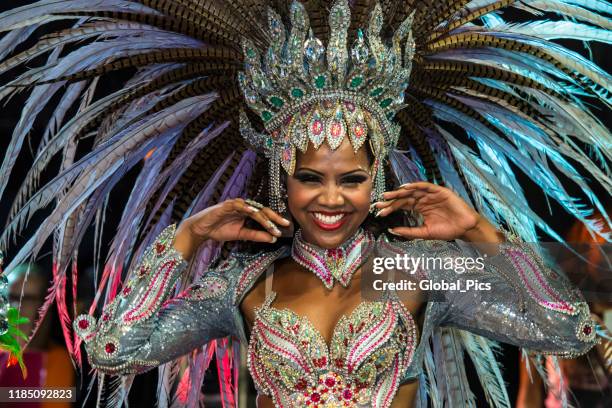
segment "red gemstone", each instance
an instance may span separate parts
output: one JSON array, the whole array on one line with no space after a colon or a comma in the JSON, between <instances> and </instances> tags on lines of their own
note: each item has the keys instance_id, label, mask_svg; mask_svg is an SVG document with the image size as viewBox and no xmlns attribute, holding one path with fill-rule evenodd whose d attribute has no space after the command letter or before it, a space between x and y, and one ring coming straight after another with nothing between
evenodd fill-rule
<instances>
[{"instance_id":1,"label":"red gemstone","mask_svg":"<svg viewBox=\"0 0 612 408\"><path fill-rule=\"evenodd\" d=\"M123 295L127 296L130 292L131 294L131 287L129 286L125 286L123 290Z\"/></svg>"},{"instance_id":2,"label":"red gemstone","mask_svg":"<svg viewBox=\"0 0 612 408\"><path fill-rule=\"evenodd\" d=\"M110 343L110 342L105 345L105 349L106 353L111 354L112 354L115 352L116 348L114 343Z\"/></svg>"},{"instance_id":3,"label":"red gemstone","mask_svg":"<svg viewBox=\"0 0 612 408\"><path fill-rule=\"evenodd\" d=\"M585 335L590 335L592 331L592 327L588 325L583 327L583 332Z\"/></svg>"},{"instance_id":4,"label":"red gemstone","mask_svg":"<svg viewBox=\"0 0 612 408\"><path fill-rule=\"evenodd\" d=\"M85 319L83 319L78 322L78 327L83 330L87 329L89 326L89 322Z\"/></svg>"},{"instance_id":5,"label":"red gemstone","mask_svg":"<svg viewBox=\"0 0 612 408\"><path fill-rule=\"evenodd\" d=\"M297 381L295 386L297 390L303 390L306 388L307 384L307 383L305 379L302 378Z\"/></svg>"},{"instance_id":6,"label":"red gemstone","mask_svg":"<svg viewBox=\"0 0 612 408\"><path fill-rule=\"evenodd\" d=\"M328 387L332 387L334 386L336 382L334 378L332 377L327 377L325 380L325 385Z\"/></svg>"},{"instance_id":7,"label":"red gemstone","mask_svg":"<svg viewBox=\"0 0 612 408\"><path fill-rule=\"evenodd\" d=\"M141 276L145 274L147 271L147 269L143 266L141 266L139 270L139 275L141 275Z\"/></svg>"},{"instance_id":8,"label":"red gemstone","mask_svg":"<svg viewBox=\"0 0 612 408\"><path fill-rule=\"evenodd\" d=\"M158 243L156 245L156 251L159 255L161 253L165 250L166 246L164 244Z\"/></svg>"},{"instance_id":9,"label":"red gemstone","mask_svg":"<svg viewBox=\"0 0 612 408\"><path fill-rule=\"evenodd\" d=\"M353 395L350 389L345 389L343 392L343 398L348 400L352 398Z\"/></svg>"},{"instance_id":10,"label":"red gemstone","mask_svg":"<svg viewBox=\"0 0 612 408\"><path fill-rule=\"evenodd\" d=\"M109 320L110 318L110 314L108 313L104 313L102 317L102 320L105 322Z\"/></svg>"},{"instance_id":11,"label":"red gemstone","mask_svg":"<svg viewBox=\"0 0 612 408\"><path fill-rule=\"evenodd\" d=\"M311 395L311 401L316 402L318 402L320 399L320 394L316 392Z\"/></svg>"}]
</instances>

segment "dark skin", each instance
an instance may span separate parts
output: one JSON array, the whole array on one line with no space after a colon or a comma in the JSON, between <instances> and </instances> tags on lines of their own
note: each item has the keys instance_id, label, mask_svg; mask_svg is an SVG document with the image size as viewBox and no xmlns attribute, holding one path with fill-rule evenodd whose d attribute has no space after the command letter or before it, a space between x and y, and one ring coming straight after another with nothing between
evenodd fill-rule
<instances>
[{"instance_id":1,"label":"dark skin","mask_svg":"<svg viewBox=\"0 0 612 408\"><path fill-rule=\"evenodd\" d=\"M298 154L295 173L287 179L288 205L291 215L302 230L304 240L324 248L338 247L356 232L368 215L372 185L368 155L364 147L354 152L347 139L334 152L324 143L319 149L309 148L305 154ZM421 212L425 221L424 227L415 228L400 227L389 231L405 238L442 239L446 240L458 238L473 242L488 243L501 242L502 237L491 224L481 217L455 194L451 190L428 183L416 183L385 194L385 201L376 204L382 218L395 211L413 209ZM289 309L301 316L305 316L329 344L338 321L343 316L348 315L362 302L360 285L361 270L356 271L348 287L337 284L330 290L326 289L319 278L289 258L275 262L273 289L277 295L272 307ZM244 240L272 242L281 235L280 229L291 227L291 222L268 208L257 211L239 198L208 208L186 220L179 226L174 246L186 259L190 258L201 243L209 238L219 241ZM245 296L240 306L249 330L255 319L255 309L263 303L265 298L265 283L263 275ZM393 408L413 406L419 382L413 381L400 386L392 404ZM425 302L416 294L409 299L401 299L421 328ZM342 214L342 226L333 230L322 229L315 216L317 212L327 214ZM261 408L274 408L272 399L259 395L256 405ZM249 229L244 222L250 218L261 224L264 230Z\"/></svg>"}]
</instances>

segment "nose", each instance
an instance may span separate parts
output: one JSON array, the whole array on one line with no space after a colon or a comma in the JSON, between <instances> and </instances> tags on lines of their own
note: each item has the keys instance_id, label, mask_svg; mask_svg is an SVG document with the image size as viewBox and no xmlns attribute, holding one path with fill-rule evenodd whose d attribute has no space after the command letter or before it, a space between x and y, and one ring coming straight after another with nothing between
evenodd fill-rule
<instances>
[{"instance_id":1,"label":"nose","mask_svg":"<svg viewBox=\"0 0 612 408\"><path fill-rule=\"evenodd\" d=\"M342 193L341 188L334 183L328 183L323 186L321 193L318 198L318 203L322 206L330 208L340 207L344 205L345 201Z\"/></svg>"}]
</instances>

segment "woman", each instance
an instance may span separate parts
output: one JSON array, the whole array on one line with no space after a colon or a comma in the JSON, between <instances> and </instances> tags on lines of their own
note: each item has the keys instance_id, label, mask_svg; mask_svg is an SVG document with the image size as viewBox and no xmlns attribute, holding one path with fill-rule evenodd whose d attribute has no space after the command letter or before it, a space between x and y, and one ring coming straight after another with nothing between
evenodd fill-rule
<instances>
[{"instance_id":1,"label":"woman","mask_svg":"<svg viewBox=\"0 0 612 408\"><path fill-rule=\"evenodd\" d=\"M361 228L369 213L372 184L368 155L364 145L355 153L347 137L335 151L324 145L317 149L310 145L305 154L298 154L295 173L287 179L288 209L300 230L291 248L264 251L254 256L235 255L224 265L205 274L202 280L174 299L166 302L167 294L184 269L180 265L191 259L198 245L207 240L224 241L246 240L273 243L281 236L280 228L289 227L292 222L267 207L259 208L242 199L229 200L204 210L184 221L173 236L169 228L148 251L159 252L158 245L173 245L175 249L163 249L153 269L128 283L121 297L105 309L101 325L94 329L89 314L76 321L76 327L88 343L88 353L95 368L113 374L138 372L177 357L214 338L232 335L249 341L249 368L259 390L258 407L293 406L335 406L346 402L358 406L413 407L419 384L414 380L422 364L422 350L427 342L417 338L416 332L431 334L431 327L439 324L474 330L494 338L545 352L583 354L594 344L594 328L576 303L575 313L552 311L543 304L530 305L533 315L520 312L519 302L510 299L515 297L539 299L527 291L520 276L530 272L513 266L509 248L531 257L519 247L505 246L507 258L499 263L505 270L490 269L461 276L463 280L476 276L492 285L498 296L496 306L481 306L478 298L456 305L440 304L423 319L425 304L414 295L397 310L363 301L360 283L363 265L376 249L365 249L375 238L366 235L355 252L347 251L346 258L362 256L362 260L349 266L342 260L339 276L328 270L323 262L314 267L306 262L315 260L303 247L325 258L327 250L344 248L363 232ZM397 244L397 250L416 255L425 249L430 256L462 253L443 241L457 239L478 243L503 243L504 236L449 189L423 182L409 184L384 195L386 200L376 204L377 216L383 217L399 210L417 210L424 218L423 226L390 228L389 233L400 237L442 241L430 249L427 243ZM397 339L384 335L385 314L397 314L394 331ZM366 352L377 358L351 360L365 344L377 344ZM355 324L365 321L365 326L352 334L339 322ZM563 304L570 299L568 289L550 281L563 296ZM247 219L254 219L264 230L249 228L244 224ZM265 280L267 268L273 268L273 282ZM341 282L326 289L326 277ZM530 271L541 278L549 274L543 269ZM388 362L389 353L401 356L401 361ZM339 336L345 336L349 343L342 348ZM79 322L89 322L86 330L80 330ZM366 377L375 366L376 378ZM586 337L582 331L583 327L593 329ZM443 280L441 276L429 276L437 281ZM453 271L447 271L445 278L452 277ZM546 289L537 295L547 296ZM161 285L162 274L167 283Z\"/></svg>"},{"instance_id":2,"label":"woman","mask_svg":"<svg viewBox=\"0 0 612 408\"><path fill-rule=\"evenodd\" d=\"M600 203L566 157L578 160L605 186L611 180L597 165L608 158L609 133L578 100L585 92L606 102L607 75L591 63L547 40L560 34L545 24L508 25L495 13L510 2L383 3L335 1L327 7L298 1L267 9L258 2L124 1L45 1L1 15L0 22L20 42L34 23L77 16L76 27L42 40L35 48L8 60L1 68L6 70L53 48L48 64L13 81L10 85L38 84L24 110L35 116L41 100L59 89L58 80L72 83L54 116L59 121L82 92L86 95L77 115L56 134L51 126L30 174L31 185L56 151L66 144L61 173L21 208L30 187L19 192L6 238L35 210L57 195L58 205L8 266L38 252L47 236L55 230L55 296L65 312L66 267L88 224L117 180L144 158L142 170L124 211L98 293L108 301L98 321L90 314L75 318L74 330L85 341L89 359L100 374L134 374L174 360L216 338L236 337L249 347L248 367L258 388L261 406L398 406L425 404L428 393L436 404L474 406L463 363L464 351L473 359L489 403L507 407L509 403L489 338L515 343L536 352L569 355L586 352L596 341L596 330L580 297L526 246L510 241L472 207L530 241L536 239L536 226L555 233L530 210L510 165L511 161L551 196L579 218L588 216L563 189L551 166L576 180L596 206ZM425 302L426 293L383 290L363 300L376 258L403 256L450 259L451 267L417 267L414 277L440 287L452 280L462 287L479 282L490 294L443 289ZM512 4L537 16L550 8L593 25L606 26L605 3L531 4ZM92 102L96 80L84 92L84 81L126 66L141 68L124 88ZM197 353L188 372L189 402L196 403L209 353ZM468 250L448 241L454 239L475 243L483 267L458 272ZM2 170L9 171L32 120L19 122ZM565 22L569 38L605 40L606 31L593 27L579 35L581 23ZM389 223L387 232L375 228L370 209L378 223L403 211L418 215L412 224ZM76 143L97 127L93 150L76 160ZM189 260L195 284L173 296ZM63 43L94 38L75 54L62 54ZM268 244L247 250L220 244L238 240ZM216 347L226 377L228 347L221 340ZM573 139L589 145L598 160L592 160ZM131 254L134 261L122 286L122 269ZM461 142L456 125L475 139ZM229 403L234 395L224 379L224 396ZM283 227L291 245L280 245ZM571 83L562 87L553 77Z\"/></svg>"}]
</instances>

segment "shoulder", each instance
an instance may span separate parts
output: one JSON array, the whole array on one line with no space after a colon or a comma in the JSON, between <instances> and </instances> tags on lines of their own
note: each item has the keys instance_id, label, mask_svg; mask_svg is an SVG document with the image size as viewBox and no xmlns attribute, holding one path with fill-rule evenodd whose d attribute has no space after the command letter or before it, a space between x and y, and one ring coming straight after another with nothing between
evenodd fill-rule
<instances>
[{"instance_id":1,"label":"shoulder","mask_svg":"<svg viewBox=\"0 0 612 408\"><path fill-rule=\"evenodd\" d=\"M407 254L417 254L426 253L430 254L435 253L452 253L460 251L460 247L453 241L416 239L410 240L403 240L386 234L382 234L377 238L376 247L378 256L391 256Z\"/></svg>"},{"instance_id":2,"label":"shoulder","mask_svg":"<svg viewBox=\"0 0 612 408\"><path fill-rule=\"evenodd\" d=\"M257 252L257 253L234 252L226 259L222 261L215 267L209 269L205 274L204 279L220 278L226 281L228 286L231 291L231 300L234 305L237 305L261 274L276 260L289 254L289 248L284 246L274 250Z\"/></svg>"}]
</instances>

